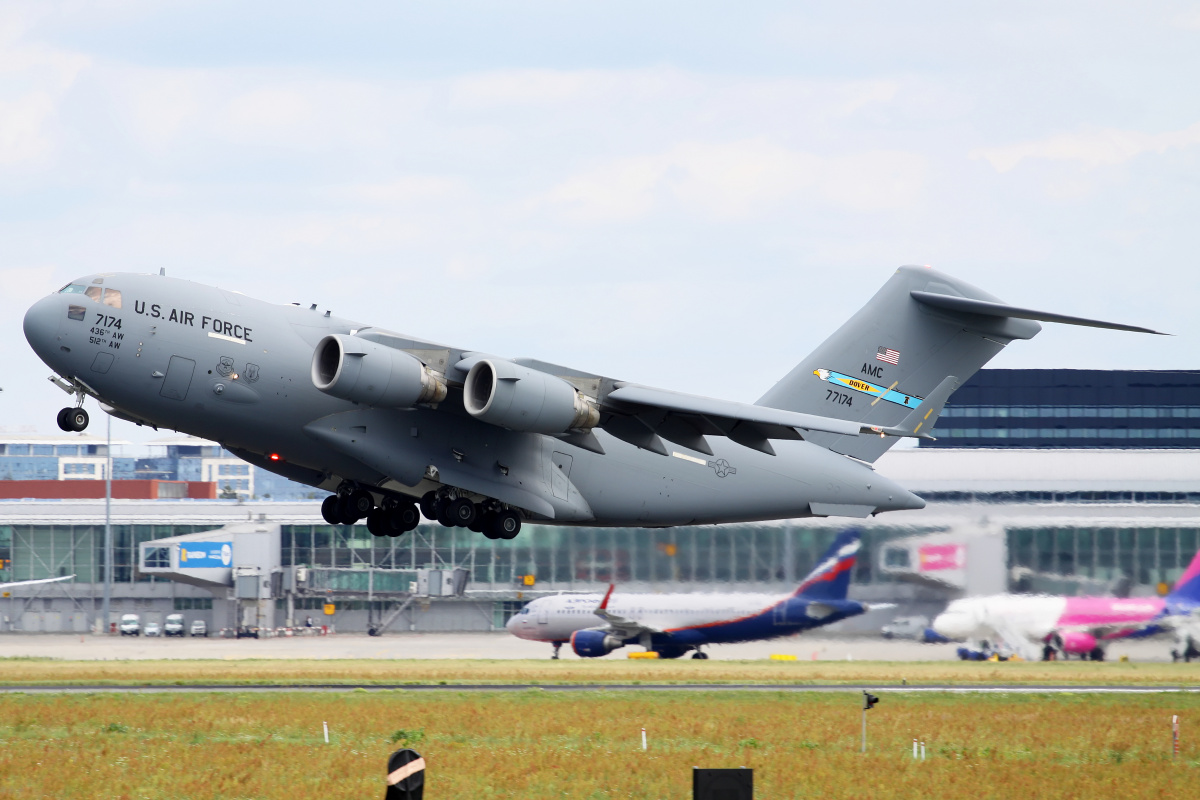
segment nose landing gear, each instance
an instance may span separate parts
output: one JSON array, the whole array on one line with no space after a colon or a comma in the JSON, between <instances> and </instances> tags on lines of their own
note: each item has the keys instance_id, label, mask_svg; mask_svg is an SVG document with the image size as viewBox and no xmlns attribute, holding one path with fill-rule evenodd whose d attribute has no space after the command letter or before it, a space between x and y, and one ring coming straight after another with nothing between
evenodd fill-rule
<instances>
[{"instance_id":1,"label":"nose landing gear","mask_svg":"<svg viewBox=\"0 0 1200 800\"><path fill-rule=\"evenodd\" d=\"M57 418L57 423L61 430L69 432L79 432L85 430L89 423L89 416L87 411L81 407L70 407L61 409L58 413Z\"/></svg>"}]
</instances>

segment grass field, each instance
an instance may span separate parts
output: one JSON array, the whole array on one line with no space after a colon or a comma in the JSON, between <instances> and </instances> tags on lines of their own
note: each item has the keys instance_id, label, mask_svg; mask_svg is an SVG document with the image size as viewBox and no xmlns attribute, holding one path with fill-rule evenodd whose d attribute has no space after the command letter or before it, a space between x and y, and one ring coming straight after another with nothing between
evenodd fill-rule
<instances>
[{"instance_id":1,"label":"grass field","mask_svg":"<svg viewBox=\"0 0 1200 800\"><path fill-rule=\"evenodd\" d=\"M1121 662L979 662L695 661L688 659L669 661L610 659L549 661L357 660L70 661L0 658L0 684L94 683L107 684L274 683L415 683L444 684L682 683L826 684L883 685L907 682L911 685L1002 683L1045 685L1196 685L1200 679L1200 665Z\"/></svg>"},{"instance_id":2,"label":"grass field","mask_svg":"<svg viewBox=\"0 0 1200 800\"><path fill-rule=\"evenodd\" d=\"M428 759L426 798L689 798L692 767L752 767L758 798L1155 798L1187 796L1200 774L1200 749L1194 745L1200 698L1190 695L910 695L881 693L882 701L869 715L870 752L859 754L860 713L856 696L788 692L648 694L602 690L549 694L536 689L502 694L376 692L248 694L0 695L0 798L214 798L380 798L387 755L399 746L410 745ZM1172 713L1185 720L1180 760L1171 760L1169 723ZM912 762L910 743L915 736L927 742L928 761ZM331 743L322 743L322 721L330 723ZM640 728L648 730L649 750L641 751Z\"/></svg>"}]
</instances>

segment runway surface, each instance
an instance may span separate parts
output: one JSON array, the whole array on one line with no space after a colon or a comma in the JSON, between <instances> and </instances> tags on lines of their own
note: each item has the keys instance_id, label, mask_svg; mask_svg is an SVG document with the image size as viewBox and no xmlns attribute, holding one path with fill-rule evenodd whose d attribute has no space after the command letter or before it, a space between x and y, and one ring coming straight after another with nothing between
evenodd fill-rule
<instances>
[{"instance_id":1,"label":"runway surface","mask_svg":"<svg viewBox=\"0 0 1200 800\"><path fill-rule=\"evenodd\" d=\"M446 692L489 693L543 691L554 693L607 691L612 692L786 692L857 693L865 689L880 693L1037 694L1121 694L1200 693L1200 687L1168 686L1071 686L985 685L973 686L951 685L908 686L860 684L856 685L663 684L604 684L536 685L531 684L451 685L369 684L355 685L318 684L311 685L86 686L82 685L0 687L0 694L127 694L260 693L307 692L331 693L360 691L377 692Z\"/></svg>"},{"instance_id":2,"label":"runway surface","mask_svg":"<svg viewBox=\"0 0 1200 800\"><path fill-rule=\"evenodd\" d=\"M362 634L338 634L321 637L295 637L264 639L172 638L123 637L86 634L0 634L0 657L48 658L66 660L111 660L202 659L223 660L256 659L549 659L552 645L519 639L505 632L489 633L406 633L372 637ZM773 640L714 646L706 649L714 660L764 660L775 654L791 655L806 661L955 661L957 644L929 645L903 640L886 640L879 637L812 637L800 635ZM1163 639L1114 643L1107 652L1110 661L1125 655L1134 662L1161 663L1170 661L1171 640ZM608 659L623 659L627 652L642 649L629 646L610 655ZM578 659L567 645L560 650L563 659Z\"/></svg>"}]
</instances>

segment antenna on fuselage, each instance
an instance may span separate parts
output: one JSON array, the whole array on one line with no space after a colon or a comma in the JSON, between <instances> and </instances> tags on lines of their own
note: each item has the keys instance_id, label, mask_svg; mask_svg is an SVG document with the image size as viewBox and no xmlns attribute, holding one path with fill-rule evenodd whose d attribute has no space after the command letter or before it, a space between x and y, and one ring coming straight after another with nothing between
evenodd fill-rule
<instances>
[{"instance_id":1,"label":"antenna on fuselage","mask_svg":"<svg viewBox=\"0 0 1200 800\"><path fill-rule=\"evenodd\" d=\"M166 272L165 267L160 267L159 274L161 276L166 276Z\"/></svg>"}]
</instances>

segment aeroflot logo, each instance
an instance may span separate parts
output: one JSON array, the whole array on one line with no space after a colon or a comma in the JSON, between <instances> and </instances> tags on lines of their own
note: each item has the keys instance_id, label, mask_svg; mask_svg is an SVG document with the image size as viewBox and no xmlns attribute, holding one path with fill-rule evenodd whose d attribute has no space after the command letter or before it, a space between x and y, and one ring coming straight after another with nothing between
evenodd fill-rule
<instances>
[{"instance_id":1,"label":"aeroflot logo","mask_svg":"<svg viewBox=\"0 0 1200 800\"><path fill-rule=\"evenodd\" d=\"M860 541L855 541L840 548L836 554L832 557L816 567L810 574L810 578L814 578L834 568L844 559L857 553L860 547Z\"/></svg>"}]
</instances>

